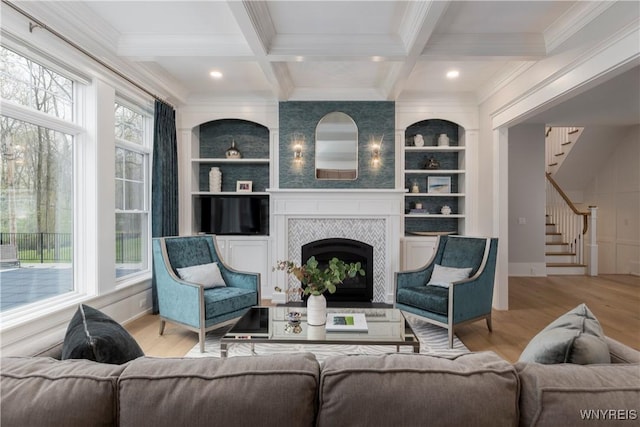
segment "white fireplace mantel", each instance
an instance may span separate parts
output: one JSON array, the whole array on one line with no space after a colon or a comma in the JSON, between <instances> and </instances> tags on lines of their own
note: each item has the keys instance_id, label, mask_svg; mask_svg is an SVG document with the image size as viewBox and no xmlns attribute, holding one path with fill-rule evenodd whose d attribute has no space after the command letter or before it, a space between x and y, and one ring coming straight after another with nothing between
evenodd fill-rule
<instances>
[{"instance_id":1,"label":"white fireplace mantel","mask_svg":"<svg viewBox=\"0 0 640 427\"><path fill-rule=\"evenodd\" d=\"M400 269L400 242L405 189L268 189L271 196L271 235L274 236L272 251L274 261L288 259L299 262L301 246L314 240L339 237L363 241L374 247L374 301L392 303L394 299L394 273ZM278 272L274 278L276 282L287 287L285 273ZM286 302L286 293L274 293L273 298L274 302Z\"/></svg>"}]
</instances>

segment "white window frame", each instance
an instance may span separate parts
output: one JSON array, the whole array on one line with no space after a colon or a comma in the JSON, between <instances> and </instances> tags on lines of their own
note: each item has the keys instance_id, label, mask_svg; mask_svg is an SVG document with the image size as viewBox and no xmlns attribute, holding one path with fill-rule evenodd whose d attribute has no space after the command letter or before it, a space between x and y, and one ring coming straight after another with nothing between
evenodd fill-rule
<instances>
[{"instance_id":1,"label":"white window frame","mask_svg":"<svg viewBox=\"0 0 640 427\"><path fill-rule=\"evenodd\" d=\"M146 269L118 278L116 276L116 288L121 288L133 283L138 283L141 275L150 275L152 263L151 258L152 254L150 245L152 229L151 222L151 158L153 138L153 122L154 118L153 113L134 103L129 101L123 97L116 95L115 103L125 107L143 116L143 138L141 144L135 143L115 137L114 151L119 148L135 152L143 155L144 168L143 173L145 185L144 192L144 210L128 210L114 209L114 214L123 213L142 213L146 214L146 226L142 233L141 240L143 243L142 255L146 257Z\"/></svg>"},{"instance_id":2,"label":"white window frame","mask_svg":"<svg viewBox=\"0 0 640 427\"><path fill-rule=\"evenodd\" d=\"M7 43L3 41L2 46L45 67L73 81L73 105L72 120L68 121L9 100L0 100L1 108L1 115L69 135L73 138L72 144L73 148L73 186L74 190L73 201L74 206L73 225L73 254L72 259L73 279L73 291L7 310L1 314L0 331L23 322L33 320L44 314L52 313L64 306L72 305L85 299L87 295L95 292L95 288L84 284L78 269L86 259L86 255L81 246L82 241L79 237L82 224L86 221L85 210L80 206L81 202L78 197L78 186L80 174L85 173L78 160L83 156L83 138L86 134L86 129L78 123L81 110L85 107L82 101L86 89L85 80L76 76L71 70L61 71L59 67L51 67L49 61L14 43Z\"/></svg>"}]
</instances>

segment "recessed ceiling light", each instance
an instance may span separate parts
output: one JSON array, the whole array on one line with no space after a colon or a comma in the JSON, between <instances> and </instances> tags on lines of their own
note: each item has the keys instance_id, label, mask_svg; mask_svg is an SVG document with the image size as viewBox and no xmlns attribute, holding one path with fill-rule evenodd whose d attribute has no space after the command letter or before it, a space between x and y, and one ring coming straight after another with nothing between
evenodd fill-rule
<instances>
[{"instance_id":1,"label":"recessed ceiling light","mask_svg":"<svg viewBox=\"0 0 640 427\"><path fill-rule=\"evenodd\" d=\"M447 72L446 77L450 79L454 79L458 77L459 77L459 71L457 70L451 70Z\"/></svg>"},{"instance_id":2,"label":"recessed ceiling light","mask_svg":"<svg viewBox=\"0 0 640 427\"><path fill-rule=\"evenodd\" d=\"M215 70L210 72L210 76L213 78L218 79L222 78L223 74L219 71Z\"/></svg>"}]
</instances>

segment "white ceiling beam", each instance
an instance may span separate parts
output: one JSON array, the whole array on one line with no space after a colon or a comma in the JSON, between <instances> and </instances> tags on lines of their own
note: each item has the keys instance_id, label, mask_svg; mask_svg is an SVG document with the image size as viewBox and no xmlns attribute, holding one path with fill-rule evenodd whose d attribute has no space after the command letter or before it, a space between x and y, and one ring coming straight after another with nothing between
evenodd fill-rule
<instances>
[{"instance_id":1,"label":"white ceiling beam","mask_svg":"<svg viewBox=\"0 0 640 427\"><path fill-rule=\"evenodd\" d=\"M542 34L520 33L484 33L482 34L434 34L429 40L421 55L421 59L441 60L445 59L456 60L473 60L494 58L505 59L525 60L540 59L546 56L546 45Z\"/></svg>"},{"instance_id":2,"label":"white ceiling beam","mask_svg":"<svg viewBox=\"0 0 640 427\"><path fill-rule=\"evenodd\" d=\"M402 41L398 35L370 34L330 34L318 35L296 34L276 35L268 52L270 60L281 60L286 57L294 60L309 59L313 60L314 57L353 61L367 60L371 58L385 58L395 60L402 59L407 55Z\"/></svg>"},{"instance_id":3,"label":"white ceiling beam","mask_svg":"<svg viewBox=\"0 0 640 427\"><path fill-rule=\"evenodd\" d=\"M431 37L434 30L438 22L444 14L449 5L449 1L429 1L420 1L410 2L402 22L400 26L401 32L400 36L403 41L407 55L406 59L402 64L393 67L386 80L378 90L386 94L386 98L392 100L398 99L401 92L416 64L425 46Z\"/></svg>"},{"instance_id":4,"label":"white ceiling beam","mask_svg":"<svg viewBox=\"0 0 640 427\"><path fill-rule=\"evenodd\" d=\"M228 0L227 3L259 65L272 88L272 91L279 100L287 100L293 89L293 85L291 77L285 64L281 63L273 63L266 57L276 33L269 11L268 6L266 2Z\"/></svg>"}]
</instances>

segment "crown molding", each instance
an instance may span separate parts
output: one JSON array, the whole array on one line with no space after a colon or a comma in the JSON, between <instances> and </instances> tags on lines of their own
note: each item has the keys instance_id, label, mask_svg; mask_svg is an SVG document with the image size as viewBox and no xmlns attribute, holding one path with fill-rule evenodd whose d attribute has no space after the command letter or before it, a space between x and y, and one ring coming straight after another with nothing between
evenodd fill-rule
<instances>
[{"instance_id":1,"label":"crown molding","mask_svg":"<svg viewBox=\"0 0 640 427\"><path fill-rule=\"evenodd\" d=\"M154 35L123 35L119 40L117 50L118 56L131 57L153 57L170 56L174 57L191 56L206 56L247 57L252 56L252 52L244 38L240 35L199 34L195 35L177 34L163 34L162 36Z\"/></svg>"},{"instance_id":2,"label":"crown molding","mask_svg":"<svg viewBox=\"0 0 640 427\"><path fill-rule=\"evenodd\" d=\"M573 91L583 90L599 78L617 69L622 69L640 64L640 46L637 42L640 38L640 27L638 22L634 22L621 29L618 33L607 39L558 68L544 79L517 96L512 97L511 101L491 112L494 127L504 126L531 112L529 108L533 106L540 109L542 105L549 106L556 102L563 96Z\"/></svg>"},{"instance_id":3,"label":"crown molding","mask_svg":"<svg viewBox=\"0 0 640 427\"><path fill-rule=\"evenodd\" d=\"M519 61L508 64L502 68L501 72L476 91L478 104L481 104L501 90L520 75L524 73L536 63L535 61Z\"/></svg>"},{"instance_id":4,"label":"crown molding","mask_svg":"<svg viewBox=\"0 0 640 427\"><path fill-rule=\"evenodd\" d=\"M21 9L39 19L49 26L92 52L108 53L115 54L120 33L98 16L85 4L81 2L49 2L45 1L33 2L19 2Z\"/></svg>"},{"instance_id":5,"label":"crown molding","mask_svg":"<svg viewBox=\"0 0 640 427\"><path fill-rule=\"evenodd\" d=\"M547 52L552 52L579 31L616 3L613 1L607 1L593 2L589 1L585 2L577 2L543 32Z\"/></svg>"},{"instance_id":6,"label":"crown molding","mask_svg":"<svg viewBox=\"0 0 640 427\"><path fill-rule=\"evenodd\" d=\"M301 87L293 89L288 101L387 101L386 96L378 90L373 88L308 88Z\"/></svg>"}]
</instances>

